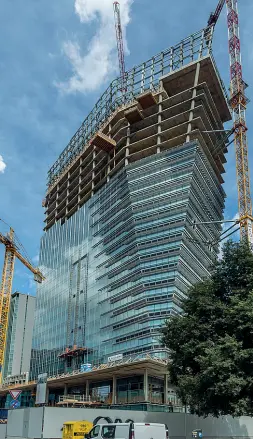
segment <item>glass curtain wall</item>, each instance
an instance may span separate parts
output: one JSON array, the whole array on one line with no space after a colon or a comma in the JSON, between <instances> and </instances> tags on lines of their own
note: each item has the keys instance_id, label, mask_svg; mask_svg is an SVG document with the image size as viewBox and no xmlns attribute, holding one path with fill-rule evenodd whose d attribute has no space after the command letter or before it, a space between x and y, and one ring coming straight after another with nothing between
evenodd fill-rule
<instances>
[{"instance_id":1,"label":"glass curtain wall","mask_svg":"<svg viewBox=\"0 0 253 439\"><path fill-rule=\"evenodd\" d=\"M218 225L202 226L195 230L192 226L192 220L205 221L221 220L225 196L220 183L204 153L195 141L152 156L129 165L104 186L77 212L64 224L57 223L45 233L41 241L40 268L47 279L38 287L32 357L32 376L36 377L38 373L45 372L52 376L66 371L66 361L59 357L66 349L75 346L88 349L77 358L68 360L67 369L78 369L83 362L95 364L107 362L108 356L120 353L123 357L150 354L163 357L167 355L160 342L160 329L166 319L181 311L181 302L191 285L209 274L209 269L216 251L207 246L205 241L218 239L220 229Z\"/></svg>"}]
</instances>

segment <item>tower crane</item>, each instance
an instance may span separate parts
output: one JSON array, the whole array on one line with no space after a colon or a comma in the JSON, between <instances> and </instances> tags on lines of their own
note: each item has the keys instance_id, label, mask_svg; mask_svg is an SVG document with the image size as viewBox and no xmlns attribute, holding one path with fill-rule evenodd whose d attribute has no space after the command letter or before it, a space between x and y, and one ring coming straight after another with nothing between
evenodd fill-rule
<instances>
[{"instance_id":1,"label":"tower crane","mask_svg":"<svg viewBox=\"0 0 253 439\"><path fill-rule=\"evenodd\" d=\"M117 43L118 54L119 64L119 68L120 72L122 93L126 90L126 82L125 61L124 50L123 35L121 22L120 9L120 3L116 0L113 4L115 22L115 26Z\"/></svg>"},{"instance_id":2,"label":"tower crane","mask_svg":"<svg viewBox=\"0 0 253 439\"><path fill-rule=\"evenodd\" d=\"M233 111L234 130L236 158L238 197L240 230L241 240L247 240L253 250L253 238L252 227L253 223L250 184L248 156L247 128L246 121L246 113L247 105L249 101L244 93L247 85L243 79L242 70L241 51L239 25L238 5L237 0L219 0L216 10L210 16L208 23L209 26L215 26L218 20L223 8L226 2L227 10L227 16L230 63L230 104Z\"/></svg>"},{"instance_id":3,"label":"tower crane","mask_svg":"<svg viewBox=\"0 0 253 439\"><path fill-rule=\"evenodd\" d=\"M19 241L13 229L11 227L9 231L6 235L0 234L0 243L4 244L5 248L4 265L3 264L2 279L0 293L0 384L2 380L3 369L8 327L8 320L13 279L15 258L19 259L34 275L34 281L41 283L44 279L44 277L38 268L35 268L27 256L25 250Z\"/></svg>"}]
</instances>

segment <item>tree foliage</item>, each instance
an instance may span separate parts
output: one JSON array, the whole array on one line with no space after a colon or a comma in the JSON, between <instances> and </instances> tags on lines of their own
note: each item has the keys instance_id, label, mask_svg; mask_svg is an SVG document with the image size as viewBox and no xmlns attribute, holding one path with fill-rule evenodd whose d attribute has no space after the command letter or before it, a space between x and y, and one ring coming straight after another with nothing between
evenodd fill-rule
<instances>
[{"instance_id":1,"label":"tree foliage","mask_svg":"<svg viewBox=\"0 0 253 439\"><path fill-rule=\"evenodd\" d=\"M175 316L170 319L163 330L163 342L170 350L171 361L169 368L172 383L178 387L178 394L184 404L190 406L191 412L203 416L212 415L217 416L229 414L233 416L248 415L253 415L253 256L246 244L229 242L223 247L223 258L216 263L211 278L196 285L189 291L189 296L183 303L183 316Z\"/></svg>"}]
</instances>

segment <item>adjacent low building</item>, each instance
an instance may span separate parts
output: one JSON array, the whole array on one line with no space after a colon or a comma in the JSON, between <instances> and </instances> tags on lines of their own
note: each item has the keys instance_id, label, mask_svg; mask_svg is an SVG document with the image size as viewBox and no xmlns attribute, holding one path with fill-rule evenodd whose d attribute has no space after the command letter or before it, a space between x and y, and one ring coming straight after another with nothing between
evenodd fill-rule
<instances>
[{"instance_id":1,"label":"adjacent low building","mask_svg":"<svg viewBox=\"0 0 253 439\"><path fill-rule=\"evenodd\" d=\"M8 328L3 373L3 385L18 384L28 382L30 365L33 329L34 323L35 301L35 297L25 294L16 291L11 297Z\"/></svg>"}]
</instances>

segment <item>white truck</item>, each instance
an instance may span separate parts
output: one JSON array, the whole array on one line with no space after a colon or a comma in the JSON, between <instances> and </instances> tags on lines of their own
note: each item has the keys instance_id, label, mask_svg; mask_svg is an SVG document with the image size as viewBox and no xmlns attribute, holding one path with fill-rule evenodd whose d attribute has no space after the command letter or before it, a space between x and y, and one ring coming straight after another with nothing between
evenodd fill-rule
<instances>
[{"instance_id":1,"label":"white truck","mask_svg":"<svg viewBox=\"0 0 253 439\"><path fill-rule=\"evenodd\" d=\"M91 439L95 438L100 439L169 439L167 426L165 424L151 423L135 423L123 423L99 424L95 425L89 433L86 433L84 437L87 439Z\"/></svg>"}]
</instances>

